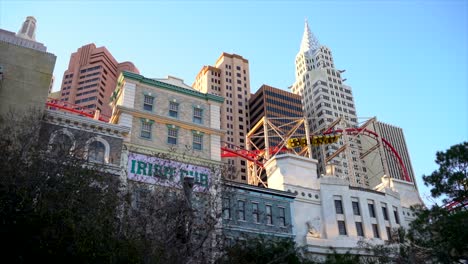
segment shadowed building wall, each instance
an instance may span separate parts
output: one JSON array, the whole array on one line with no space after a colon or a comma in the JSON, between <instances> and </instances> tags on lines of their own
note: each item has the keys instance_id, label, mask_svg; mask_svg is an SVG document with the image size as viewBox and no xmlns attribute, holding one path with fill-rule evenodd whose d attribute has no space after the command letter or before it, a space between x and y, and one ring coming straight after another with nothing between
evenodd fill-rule
<instances>
[{"instance_id":1,"label":"shadowed building wall","mask_svg":"<svg viewBox=\"0 0 468 264\"><path fill-rule=\"evenodd\" d=\"M24 23L25 24L19 32L27 33L28 38L24 38L12 32L0 29L0 114L5 113L11 109L18 110L28 110L32 107L39 109L44 109L47 96L56 60L56 55L46 52L46 48L42 43L36 42L34 37L35 24L36 20L32 17L28 17Z\"/></svg>"}]
</instances>

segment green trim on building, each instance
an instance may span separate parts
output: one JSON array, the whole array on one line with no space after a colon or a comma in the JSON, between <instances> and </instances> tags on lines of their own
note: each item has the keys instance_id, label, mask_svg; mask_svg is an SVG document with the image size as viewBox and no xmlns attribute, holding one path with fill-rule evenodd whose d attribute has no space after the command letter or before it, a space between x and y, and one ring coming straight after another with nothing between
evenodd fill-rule
<instances>
[{"instance_id":1,"label":"green trim on building","mask_svg":"<svg viewBox=\"0 0 468 264\"><path fill-rule=\"evenodd\" d=\"M141 83L172 91L173 91L191 96L197 97L202 99L209 100L221 103L225 102L223 97L210 94L206 94L196 91L169 84L144 77L144 76L130 72L124 71L123 70L122 75L126 78L138 81Z\"/></svg>"},{"instance_id":2,"label":"green trim on building","mask_svg":"<svg viewBox=\"0 0 468 264\"><path fill-rule=\"evenodd\" d=\"M141 121L144 122L152 124L156 123L155 122L155 121L150 119L144 118L140 118Z\"/></svg>"},{"instance_id":3,"label":"green trim on building","mask_svg":"<svg viewBox=\"0 0 468 264\"><path fill-rule=\"evenodd\" d=\"M200 135L204 135L204 132L203 132L196 130L192 130L192 134Z\"/></svg>"}]
</instances>

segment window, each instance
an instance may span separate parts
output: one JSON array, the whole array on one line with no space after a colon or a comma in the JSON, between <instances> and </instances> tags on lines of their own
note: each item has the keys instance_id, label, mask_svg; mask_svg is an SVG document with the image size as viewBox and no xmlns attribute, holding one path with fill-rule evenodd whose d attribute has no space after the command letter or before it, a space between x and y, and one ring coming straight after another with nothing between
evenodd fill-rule
<instances>
[{"instance_id":1,"label":"window","mask_svg":"<svg viewBox=\"0 0 468 264\"><path fill-rule=\"evenodd\" d=\"M193 149L195 150L199 150L201 151L203 147L203 135L201 134L193 134Z\"/></svg>"},{"instance_id":2,"label":"window","mask_svg":"<svg viewBox=\"0 0 468 264\"><path fill-rule=\"evenodd\" d=\"M199 108L194 108L193 118L193 122L198 124L202 124L203 122L203 109Z\"/></svg>"},{"instance_id":3,"label":"window","mask_svg":"<svg viewBox=\"0 0 468 264\"><path fill-rule=\"evenodd\" d=\"M372 224L373 233L375 238L380 238L378 227L378 225L376 224Z\"/></svg>"},{"instance_id":4,"label":"window","mask_svg":"<svg viewBox=\"0 0 468 264\"><path fill-rule=\"evenodd\" d=\"M345 223L344 221L339 221L341 220L337 221L338 222L338 226L339 234L342 235L347 235L347 233Z\"/></svg>"},{"instance_id":5,"label":"window","mask_svg":"<svg viewBox=\"0 0 468 264\"><path fill-rule=\"evenodd\" d=\"M152 122L144 121L142 121L141 131L140 136L143 138L149 139L151 138Z\"/></svg>"},{"instance_id":6,"label":"window","mask_svg":"<svg viewBox=\"0 0 468 264\"><path fill-rule=\"evenodd\" d=\"M343 212L342 201L340 200L334 200L335 204L336 214L343 214Z\"/></svg>"},{"instance_id":7,"label":"window","mask_svg":"<svg viewBox=\"0 0 468 264\"><path fill-rule=\"evenodd\" d=\"M268 225L272 225L273 224L272 217L272 209L271 205L266 205L266 217L267 223Z\"/></svg>"},{"instance_id":8,"label":"window","mask_svg":"<svg viewBox=\"0 0 468 264\"><path fill-rule=\"evenodd\" d=\"M154 98L153 96L148 95L144 95L144 100L143 109L147 111L151 111L153 110Z\"/></svg>"},{"instance_id":9,"label":"window","mask_svg":"<svg viewBox=\"0 0 468 264\"><path fill-rule=\"evenodd\" d=\"M145 188L137 188L139 189L134 189L133 194L133 206L137 209L143 211L148 208L147 203L148 203L148 199L150 195L150 190L149 190Z\"/></svg>"},{"instance_id":10,"label":"window","mask_svg":"<svg viewBox=\"0 0 468 264\"><path fill-rule=\"evenodd\" d=\"M223 198L223 218L225 219L229 219L231 218L230 213L230 202L229 198Z\"/></svg>"},{"instance_id":11,"label":"window","mask_svg":"<svg viewBox=\"0 0 468 264\"><path fill-rule=\"evenodd\" d=\"M395 207L394 206L393 211L395 219L395 222L398 224L400 224L398 213L398 209Z\"/></svg>"},{"instance_id":12,"label":"window","mask_svg":"<svg viewBox=\"0 0 468 264\"><path fill-rule=\"evenodd\" d=\"M258 203L252 203L252 215L254 223L259 223L259 210L258 212L259 208Z\"/></svg>"},{"instance_id":13,"label":"window","mask_svg":"<svg viewBox=\"0 0 468 264\"><path fill-rule=\"evenodd\" d=\"M169 107L169 116L175 118L179 117L178 116L178 110L179 104L175 102L170 102Z\"/></svg>"},{"instance_id":14,"label":"window","mask_svg":"<svg viewBox=\"0 0 468 264\"><path fill-rule=\"evenodd\" d=\"M357 201L353 201L352 204L353 211L354 215L358 215L359 217L360 213L359 202Z\"/></svg>"},{"instance_id":15,"label":"window","mask_svg":"<svg viewBox=\"0 0 468 264\"><path fill-rule=\"evenodd\" d=\"M170 144L176 145L177 143L177 136L178 132L177 129L173 128L168 128L168 141L166 141Z\"/></svg>"},{"instance_id":16,"label":"window","mask_svg":"<svg viewBox=\"0 0 468 264\"><path fill-rule=\"evenodd\" d=\"M238 202L238 220L245 221L245 202L240 200Z\"/></svg>"},{"instance_id":17,"label":"window","mask_svg":"<svg viewBox=\"0 0 468 264\"><path fill-rule=\"evenodd\" d=\"M285 212L285 208L280 207L278 208L279 210L279 219L280 225L284 227L285 226L286 226Z\"/></svg>"},{"instance_id":18,"label":"window","mask_svg":"<svg viewBox=\"0 0 468 264\"><path fill-rule=\"evenodd\" d=\"M362 222L355 222L357 233L358 236L364 237L364 233L363 229Z\"/></svg>"},{"instance_id":19,"label":"window","mask_svg":"<svg viewBox=\"0 0 468 264\"><path fill-rule=\"evenodd\" d=\"M386 205L382 205L382 212L384 217L385 218L383 219L388 221L389 220L388 213Z\"/></svg>"},{"instance_id":20,"label":"window","mask_svg":"<svg viewBox=\"0 0 468 264\"><path fill-rule=\"evenodd\" d=\"M90 143L88 149L88 161L93 162L100 163L104 163L105 161L105 146L102 142L98 141L94 141Z\"/></svg>"},{"instance_id":21,"label":"window","mask_svg":"<svg viewBox=\"0 0 468 264\"><path fill-rule=\"evenodd\" d=\"M64 129L57 131L53 133L49 141L49 151L54 155L61 157L63 157L70 154L74 147L74 139L73 134L71 134L68 130Z\"/></svg>"},{"instance_id":22,"label":"window","mask_svg":"<svg viewBox=\"0 0 468 264\"><path fill-rule=\"evenodd\" d=\"M392 239L391 229L388 225L386 228L387 236L387 240L391 241Z\"/></svg>"},{"instance_id":23,"label":"window","mask_svg":"<svg viewBox=\"0 0 468 264\"><path fill-rule=\"evenodd\" d=\"M374 204L369 203L368 205L370 217L374 218L376 217L375 212Z\"/></svg>"}]
</instances>

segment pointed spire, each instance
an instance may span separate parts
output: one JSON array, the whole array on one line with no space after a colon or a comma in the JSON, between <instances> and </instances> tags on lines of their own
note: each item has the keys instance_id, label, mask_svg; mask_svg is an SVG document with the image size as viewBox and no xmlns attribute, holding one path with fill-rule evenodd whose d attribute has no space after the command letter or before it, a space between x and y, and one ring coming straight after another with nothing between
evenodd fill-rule
<instances>
[{"instance_id":1,"label":"pointed spire","mask_svg":"<svg viewBox=\"0 0 468 264\"><path fill-rule=\"evenodd\" d=\"M303 37L301 43L300 52L312 51L313 50L317 49L319 46L320 45L317 39L311 31L310 31L307 19L305 19L305 27Z\"/></svg>"},{"instance_id":2,"label":"pointed spire","mask_svg":"<svg viewBox=\"0 0 468 264\"><path fill-rule=\"evenodd\" d=\"M23 24L21 28L16 35L17 36L26 39L30 40L35 41L35 37L36 23L37 22L35 18L32 16L28 16Z\"/></svg>"}]
</instances>

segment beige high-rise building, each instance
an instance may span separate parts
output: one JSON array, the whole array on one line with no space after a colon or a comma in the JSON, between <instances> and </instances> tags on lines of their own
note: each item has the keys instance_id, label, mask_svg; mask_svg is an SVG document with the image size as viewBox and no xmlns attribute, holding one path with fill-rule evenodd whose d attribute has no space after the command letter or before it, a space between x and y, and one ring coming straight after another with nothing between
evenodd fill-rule
<instances>
[{"instance_id":1,"label":"beige high-rise building","mask_svg":"<svg viewBox=\"0 0 468 264\"><path fill-rule=\"evenodd\" d=\"M302 96L302 100L304 112L309 121L311 135L320 134L336 120L341 117L341 122L334 127L338 129L357 127L358 121L351 87L344 83L345 79L340 74L344 72L335 67L333 57L330 48L320 44L316 37L312 34L306 20L304 32L299 52L296 56L296 80L292 87L292 92ZM326 166L333 165L336 176L347 180L353 186L369 187L369 182L364 162L360 159L360 138L343 136L338 143L313 148L313 157L318 160L318 175L326 174ZM344 146L346 146L345 150L331 160L326 160Z\"/></svg>"},{"instance_id":2,"label":"beige high-rise building","mask_svg":"<svg viewBox=\"0 0 468 264\"><path fill-rule=\"evenodd\" d=\"M250 94L250 88L249 65L248 60L239 55L235 54L222 53L216 62L214 66L204 66L197 75L192 87L200 92L213 94L225 97L224 104L221 109L221 129L226 130L226 133L222 139L222 144L226 145L234 149L238 148L245 149L246 144L245 139L249 126L248 105ZM247 183L247 165L246 161L240 158L226 158L226 162L231 165L235 173L232 180Z\"/></svg>"},{"instance_id":3,"label":"beige high-rise building","mask_svg":"<svg viewBox=\"0 0 468 264\"><path fill-rule=\"evenodd\" d=\"M415 175L412 166L409 153L402 128L382 122L376 121L371 124L367 129L376 132L381 137L391 144L400 157L406 172L404 172L402 167L399 163L398 159L389 151L384 151L383 146L379 148L379 151L374 151L365 157L365 162L368 169L367 173L369 178L370 186L374 187L379 184L380 179L384 174L392 178L403 180L410 180L417 187ZM366 140L362 142L364 149L368 149L376 142L372 142L371 146ZM405 179L407 175L408 179Z\"/></svg>"}]
</instances>

